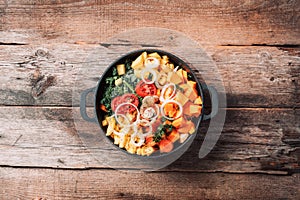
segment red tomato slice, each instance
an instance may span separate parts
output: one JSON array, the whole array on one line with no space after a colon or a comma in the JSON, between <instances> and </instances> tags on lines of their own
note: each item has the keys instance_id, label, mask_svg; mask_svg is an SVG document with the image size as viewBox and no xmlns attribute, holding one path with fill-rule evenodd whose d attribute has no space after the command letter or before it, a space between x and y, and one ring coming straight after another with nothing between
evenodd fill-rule
<instances>
[{"instance_id":1,"label":"red tomato slice","mask_svg":"<svg viewBox=\"0 0 300 200\"><path fill-rule=\"evenodd\" d=\"M136 106L140 105L139 104L139 101L136 95L128 93L126 94L124 94L121 98L122 103L124 102L128 102L134 104Z\"/></svg>"},{"instance_id":2,"label":"red tomato slice","mask_svg":"<svg viewBox=\"0 0 300 200\"><path fill-rule=\"evenodd\" d=\"M137 97L138 96L133 95L135 94L126 93L128 94L124 94L121 98L120 103L124 103L127 102L132 104L136 106L140 105L139 104L139 101ZM123 108L121 112L125 112L125 114L127 110L129 113L134 111L136 110L133 106L129 105L127 106L122 106L122 108Z\"/></svg>"},{"instance_id":3,"label":"red tomato slice","mask_svg":"<svg viewBox=\"0 0 300 200\"><path fill-rule=\"evenodd\" d=\"M121 102L121 96L118 96L114 98L111 103L111 107L114 112L117 107Z\"/></svg>"},{"instance_id":4,"label":"red tomato slice","mask_svg":"<svg viewBox=\"0 0 300 200\"><path fill-rule=\"evenodd\" d=\"M156 95L157 89L155 85L155 84L151 83L153 84L149 84L145 83L142 79L137 85L135 89L136 93L140 96L142 97Z\"/></svg>"}]
</instances>

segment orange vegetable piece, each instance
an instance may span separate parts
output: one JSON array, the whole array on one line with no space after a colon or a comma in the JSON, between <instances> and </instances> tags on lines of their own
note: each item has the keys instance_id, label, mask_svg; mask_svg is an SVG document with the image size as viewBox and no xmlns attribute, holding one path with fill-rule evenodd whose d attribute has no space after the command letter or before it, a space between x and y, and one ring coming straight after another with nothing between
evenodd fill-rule
<instances>
[{"instance_id":1,"label":"orange vegetable piece","mask_svg":"<svg viewBox=\"0 0 300 200\"><path fill-rule=\"evenodd\" d=\"M169 113L173 110L173 104L171 103L167 103L164 107L164 111L165 115L167 115L168 117Z\"/></svg>"},{"instance_id":2,"label":"orange vegetable piece","mask_svg":"<svg viewBox=\"0 0 300 200\"><path fill-rule=\"evenodd\" d=\"M183 117L181 117L177 119L172 122L172 124L175 128L179 128L182 124L183 120Z\"/></svg>"},{"instance_id":3,"label":"orange vegetable piece","mask_svg":"<svg viewBox=\"0 0 300 200\"><path fill-rule=\"evenodd\" d=\"M192 134L195 130L195 126L193 122L189 120L190 121L187 121L184 123L181 124L183 125L178 128L178 132L183 134L188 133Z\"/></svg>"},{"instance_id":4,"label":"orange vegetable piece","mask_svg":"<svg viewBox=\"0 0 300 200\"><path fill-rule=\"evenodd\" d=\"M197 85L195 81L188 81L187 84L189 84L192 88L196 89L196 85Z\"/></svg>"},{"instance_id":5,"label":"orange vegetable piece","mask_svg":"<svg viewBox=\"0 0 300 200\"><path fill-rule=\"evenodd\" d=\"M180 135L176 129L173 129L172 131L167 138L169 140L173 143L177 141L180 137Z\"/></svg>"},{"instance_id":6,"label":"orange vegetable piece","mask_svg":"<svg viewBox=\"0 0 300 200\"><path fill-rule=\"evenodd\" d=\"M199 95L194 102L196 104L202 105L203 102L202 101L201 97Z\"/></svg>"},{"instance_id":7,"label":"orange vegetable piece","mask_svg":"<svg viewBox=\"0 0 300 200\"><path fill-rule=\"evenodd\" d=\"M172 118L176 116L177 115L176 112L177 114L177 109L173 108L173 109L169 111L169 115L168 116Z\"/></svg>"},{"instance_id":8,"label":"orange vegetable piece","mask_svg":"<svg viewBox=\"0 0 300 200\"><path fill-rule=\"evenodd\" d=\"M156 143L153 138L152 136L148 136L147 138L146 136L146 142L145 142L147 146L149 146L154 147L152 146L156 145Z\"/></svg>"},{"instance_id":9,"label":"orange vegetable piece","mask_svg":"<svg viewBox=\"0 0 300 200\"><path fill-rule=\"evenodd\" d=\"M167 119L164 123L164 125L167 124L169 125L173 123L172 122L168 120Z\"/></svg>"},{"instance_id":10,"label":"orange vegetable piece","mask_svg":"<svg viewBox=\"0 0 300 200\"><path fill-rule=\"evenodd\" d=\"M106 112L108 112L107 107L106 109L105 105L101 104L100 107L100 109Z\"/></svg>"},{"instance_id":11,"label":"orange vegetable piece","mask_svg":"<svg viewBox=\"0 0 300 200\"><path fill-rule=\"evenodd\" d=\"M178 101L181 105L185 105L189 100L190 99L181 92L179 90L176 95L176 101Z\"/></svg>"},{"instance_id":12,"label":"orange vegetable piece","mask_svg":"<svg viewBox=\"0 0 300 200\"><path fill-rule=\"evenodd\" d=\"M171 152L173 148L173 144L170 140L166 139L164 139L160 141L159 144L160 152L162 153L166 153Z\"/></svg>"},{"instance_id":13,"label":"orange vegetable piece","mask_svg":"<svg viewBox=\"0 0 300 200\"><path fill-rule=\"evenodd\" d=\"M190 112L190 105L194 104L190 101L188 101L183 107L183 114L186 115L191 116L192 114Z\"/></svg>"},{"instance_id":14,"label":"orange vegetable piece","mask_svg":"<svg viewBox=\"0 0 300 200\"><path fill-rule=\"evenodd\" d=\"M191 121L187 121L186 124L186 126L190 127L189 128L189 132L187 133L193 134L195 131L195 126L193 122Z\"/></svg>"},{"instance_id":15,"label":"orange vegetable piece","mask_svg":"<svg viewBox=\"0 0 300 200\"><path fill-rule=\"evenodd\" d=\"M189 133L190 129L190 127L185 124L186 125L184 125L178 129L178 132L181 133Z\"/></svg>"},{"instance_id":16,"label":"orange vegetable piece","mask_svg":"<svg viewBox=\"0 0 300 200\"><path fill-rule=\"evenodd\" d=\"M193 105L190 106L190 111L191 115L197 117L201 114L202 108L201 106L193 104Z\"/></svg>"}]
</instances>

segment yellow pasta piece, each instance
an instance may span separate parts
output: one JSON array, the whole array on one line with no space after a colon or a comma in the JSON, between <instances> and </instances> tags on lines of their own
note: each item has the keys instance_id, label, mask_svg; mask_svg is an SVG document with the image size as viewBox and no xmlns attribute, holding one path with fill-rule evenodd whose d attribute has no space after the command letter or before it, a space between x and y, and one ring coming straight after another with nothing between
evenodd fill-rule
<instances>
[{"instance_id":1,"label":"yellow pasta piece","mask_svg":"<svg viewBox=\"0 0 300 200\"><path fill-rule=\"evenodd\" d=\"M137 59L132 62L131 67L134 69L140 69L144 68L144 62L147 57L147 52L143 52Z\"/></svg>"}]
</instances>

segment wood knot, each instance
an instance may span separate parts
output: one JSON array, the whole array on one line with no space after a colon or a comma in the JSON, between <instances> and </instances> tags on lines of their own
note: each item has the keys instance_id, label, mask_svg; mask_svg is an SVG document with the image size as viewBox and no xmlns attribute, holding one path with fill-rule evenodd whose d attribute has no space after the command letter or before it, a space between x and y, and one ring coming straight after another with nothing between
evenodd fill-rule
<instances>
[{"instance_id":1,"label":"wood knot","mask_svg":"<svg viewBox=\"0 0 300 200\"><path fill-rule=\"evenodd\" d=\"M47 51L42 49L38 49L35 53L36 56L45 57L49 54L48 53Z\"/></svg>"},{"instance_id":2,"label":"wood knot","mask_svg":"<svg viewBox=\"0 0 300 200\"><path fill-rule=\"evenodd\" d=\"M272 60L272 55L268 52L261 52L259 56L261 61L262 62L270 60Z\"/></svg>"},{"instance_id":3,"label":"wood knot","mask_svg":"<svg viewBox=\"0 0 300 200\"><path fill-rule=\"evenodd\" d=\"M47 76L42 74L40 70L41 69L36 69L34 73L31 75L30 80L32 88L32 96L35 98L39 97L42 94L51 86L55 85L56 83L56 77L51 75L47 75Z\"/></svg>"}]
</instances>

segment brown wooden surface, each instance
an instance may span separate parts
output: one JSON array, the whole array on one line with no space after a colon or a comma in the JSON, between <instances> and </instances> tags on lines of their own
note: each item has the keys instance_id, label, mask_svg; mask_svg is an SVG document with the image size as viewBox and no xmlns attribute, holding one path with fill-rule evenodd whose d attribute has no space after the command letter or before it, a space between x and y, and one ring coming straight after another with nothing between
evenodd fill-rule
<instances>
[{"instance_id":1,"label":"brown wooden surface","mask_svg":"<svg viewBox=\"0 0 300 200\"><path fill-rule=\"evenodd\" d=\"M123 172L112 170L66 170L44 169L14 168L8 168L4 167L0 169L0 184L6 186L0 190L3 194L2 199L152 199L175 199L179 198L190 199L286 199L299 199L299 173L289 176L263 175L257 174L235 174L213 173L189 173L185 172L143 173Z\"/></svg>"},{"instance_id":2,"label":"brown wooden surface","mask_svg":"<svg viewBox=\"0 0 300 200\"><path fill-rule=\"evenodd\" d=\"M136 0L126 1L59 0L54 1L46 0L40 1L0 0L0 183L0 199L172 199L176 198L181 199L300 199L300 96L299 85L300 63L300 3L296 0L264 1L260 0L236 0L140 1ZM75 78L88 79L79 89L85 89L95 84L105 67L101 68L98 75L84 74L79 77L77 69L92 62L86 58L98 47L108 58L100 60L103 66L108 65L118 54L107 54L108 50L134 44L134 40L115 43L107 43L110 37L123 31L144 26L166 28L180 31L201 44L215 62L223 79L227 97L227 113L225 125L221 137L213 151L205 158L201 160L197 158L197 153L209 122L204 122L195 141L187 152L174 163L158 172L148 173L136 173L112 170L98 161L85 146L77 133L72 114L72 94ZM119 153L107 145L99 149L104 152L109 152L113 158ZM86 126L91 131L98 131L97 126ZM173 45L168 41L164 41L164 45ZM156 41L152 44L158 44L162 41Z\"/></svg>"}]
</instances>

